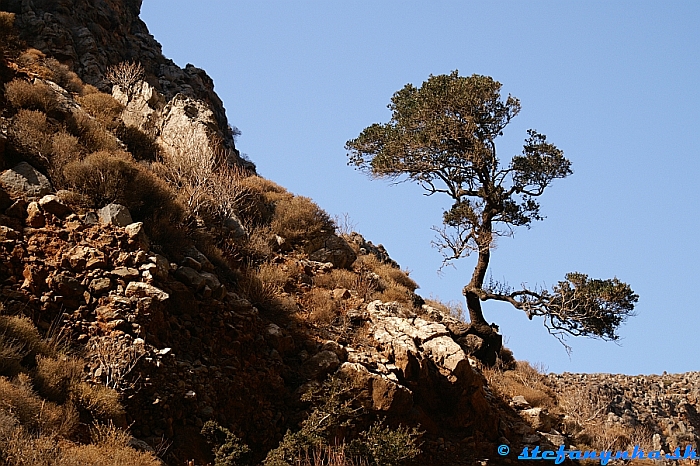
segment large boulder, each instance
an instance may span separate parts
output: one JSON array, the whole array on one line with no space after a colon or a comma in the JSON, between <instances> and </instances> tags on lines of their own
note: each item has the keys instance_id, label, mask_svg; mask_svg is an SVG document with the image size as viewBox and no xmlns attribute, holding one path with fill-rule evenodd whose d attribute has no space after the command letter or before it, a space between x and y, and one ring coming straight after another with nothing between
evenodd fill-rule
<instances>
[{"instance_id":1,"label":"large boulder","mask_svg":"<svg viewBox=\"0 0 700 466\"><path fill-rule=\"evenodd\" d=\"M329 235L320 242L317 247L309 251L309 260L325 263L330 262L337 268L350 268L358 256L344 239L336 235Z\"/></svg>"},{"instance_id":2,"label":"large boulder","mask_svg":"<svg viewBox=\"0 0 700 466\"><path fill-rule=\"evenodd\" d=\"M0 183L9 190L21 193L29 197L38 197L46 195L53 191L51 184L47 177L26 162L22 162L14 167L3 172L0 176Z\"/></svg>"}]
</instances>

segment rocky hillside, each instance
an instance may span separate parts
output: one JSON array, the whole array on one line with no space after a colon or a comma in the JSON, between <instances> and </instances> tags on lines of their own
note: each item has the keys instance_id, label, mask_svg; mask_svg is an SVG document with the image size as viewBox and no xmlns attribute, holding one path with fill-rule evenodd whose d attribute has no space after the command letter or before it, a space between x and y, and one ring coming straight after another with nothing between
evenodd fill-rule
<instances>
[{"instance_id":1,"label":"rocky hillside","mask_svg":"<svg viewBox=\"0 0 700 466\"><path fill-rule=\"evenodd\" d=\"M211 127L227 149L238 156L233 139L236 130L229 125L222 102L214 90L214 83L205 71L188 64L183 70L171 60L163 56L161 46L149 32L145 24L139 17L142 0L109 0L105 1L83 0L39 1L1 0L0 10L16 13L15 22L20 38L29 46L39 50L60 62L79 75L82 81L104 91L111 92L112 85L106 77L108 67L122 62L139 62L145 70L144 80L168 101L177 95L205 103L215 122Z\"/></svg>"},{"instance_id":2,"label":"rocky hillside","mask_svg":"<svg viewBox=\"0 0 700 466\"><path fill-rule=\"evenodd\" d=\"M666 449L696 440L695 375L636 378L542 374L503 349L496 367L485 368L476 356L484 343L450 307L417 295L418 286L385 251L356 233L341 234L329 216L314 203L256 175L252 164L239 158L223 108L206 73L189 66L183 71L167 60L139 17L140 0L69 0L54 2L1 0L0 5L0 355L0 464L129 464L216 465L365 464L509 464L518 460L496 455L498 445L509 444L513 452L526 446L574 445L583 448L622 448L646 441Z\"/></svg>"}]
</instances>

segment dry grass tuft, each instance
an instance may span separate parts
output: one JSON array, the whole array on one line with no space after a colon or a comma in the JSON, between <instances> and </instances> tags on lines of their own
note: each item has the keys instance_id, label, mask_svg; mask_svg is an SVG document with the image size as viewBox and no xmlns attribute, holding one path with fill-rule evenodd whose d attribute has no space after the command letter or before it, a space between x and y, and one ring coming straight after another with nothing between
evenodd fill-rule
<instances>
[{"instance_id":1,"label":"dry grass tuft","mask_svg":"<svg viewBox=\"0 0 700 466\"><path fill-rule=\"evenodd\" d=\"M82 362L73 358L66 357L50 358L38 356L37 359L37 366L33 372L33 377L34 385L38 393L49 400L58 403L64 403L68 398L74 386L79 383L82 372Z\"/></svg>"},{"instance_id":2,"label":"dry grass tuft","mask_svg":"<svg viewBox=\"0 0 700 466\"><path fill-rule=\"evenodd\" d=\"M82 382L74 386L73 396L77 404L91 414L93 418L101 422L117 422L122 419L125 414L124 409L119 400L119 394L114 390L103 385L94 385Z\"/></svg>"},{"instance_id":3,"label":"dry grass tuft","mask_svg":"<svg viewBox=\"0 0 700 466\"><path fill-rule=\"evenodd\" d=\"M547 384L545 376L539 371L531 366L527 361L518 361L514 370L502 370L498 368L486 368L482 371L492 391L506 403L510 402L515 395L523 395L531 406L551 409L556 406L556 398Z\"/></svg>"},{"instance_id":4,"label":"dry grass tuft","mask_svg":"<svg viewBox=\"0 0 700 466\"><path fill-rule=\"evenodd\" d=\"M61 406L54 403L43 400L33 391L29 377L25 374L20 374L12 381L4 377L0 377L0 410L15 416L24 428L30 432L38 434L67 436L73 431L78 422L78 413L71 403L67 403Z\"/></svg>"},{"instance_id":5,"label":"dry grass tuft","mask_svg":"<svg viewBox=\"0 0 700 466\"><path fill-rule=\"evenodd\" d=\"M75 445L64 449L56 466L80 465L103 466L119 466L123 465L142 466L158 466L163 464L151 453L137 451L129 446L131 436L122 430L115 427L111 424L105 425L96 425L92 430L93 443L88 445Z\"/></svg>"},{"instance_id":6,"label":"dry grass tuft","mask_svg":"<svg viewBox=\"0 0 700 466\"><path fill-rule=\"evenodd\" d=\"M315 286L331 290L339 288L343 288L351 290L354 290L357 284L357 274L345 269L332 269L330 272L317 274L313 279L313 282Z\"/></svg>"},{"instance_id":7,"label":"dry grass tuft","mask_svg":"<svg viewBox=\"0 0 700 466\"><path fill-rule=\"evenodd\" d=\"M302 302L303 308L307 310L309 314L309 320L316 323L329 324L333 322L339 314L340 310L340 304L338 300L332 299L330 292L327 290L319 288L313 288L302 297Z\"/></svg>"}]
</instances>

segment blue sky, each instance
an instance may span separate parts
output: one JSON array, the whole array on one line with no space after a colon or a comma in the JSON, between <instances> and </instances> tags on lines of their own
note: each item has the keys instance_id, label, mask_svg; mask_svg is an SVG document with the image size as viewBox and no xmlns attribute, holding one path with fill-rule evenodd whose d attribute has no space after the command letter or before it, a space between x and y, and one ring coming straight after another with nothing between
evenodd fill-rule
<instances>
[{"instance_id":1,"label":"blue sky","mask_svg":"<svg viewBox=\"0 0 700 466\"><path fill-rule=\"evenodd\" d=\"M700 371L697 337L700 321L696 303L700 277L699 123L700 93L700 2L601 1L577 2L547 1L318 1L144 0L141 16L163 48L164 54L181 66L191 63L208 71L225 105L230 122L242 131L237 147L256 163L259 173L295 193L310 197L333 216L347 213L364 237L385 247L419 284L422 296L462 301L461 290L472 272L473 258L464 259L438 276L441 257L431 246L431 226L439 223L448 199L425 197L415 185L371 180L348 166L344 144L372 123L389 121L389 97L407 83L419 85L431 75L459 70L461 75L486 74L503 83L503 91L521 99L522 110L497 144L502 161L520 152L528 127L545 134L572 160L573 176L555 182L540 200L547 219L500 241L492 254L491 274L514 285L553 285L569 271L579 271L596 278L621 278L639 294L638 314L620 329L620 344L571 337L572 357L542 326L506 304L485 303L485 318L498 324L516 358L542 363L554 372L618 372L627 374Z\"/></svg>"}]
</instances>

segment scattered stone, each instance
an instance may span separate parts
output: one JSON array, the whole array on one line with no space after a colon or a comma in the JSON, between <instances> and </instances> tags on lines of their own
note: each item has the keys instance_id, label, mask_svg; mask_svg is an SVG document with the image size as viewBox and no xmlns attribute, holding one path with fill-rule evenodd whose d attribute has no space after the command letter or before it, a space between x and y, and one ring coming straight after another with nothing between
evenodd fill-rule
<instances>
[{"instance_id":1,"label":"scattered stone","mask_svg":"<svg viewBox=\"0 0 700 466\"><path fill-rule=\"evenodd\" d=\"M136 269L128 267L118 267L109 272L113 276L120 279L124 280L126 282L137 280L140 276L140 272Z\"/></svg>"},{"instance_id":2,"label":"scattered stone","mask_svg":"<svg viewBox=\"0 0 700 466\"><path fill-rule=\"evenodd\" d=\"M189 267L180 267L174 272L174 276L183 283L188 286L192 288L196 291L202 290L206 285L204 277L195 270Z\"/></svg>"},{"instance_id":3,"label":"scattered stone","mask_svg":"<svg viewBox=\"0 0 700 466\"><path fill-rule=\"evenodd\" d=\"M35 228L39 228L44 227L46 222L45 217L40 208L37 202L34 201L29 203L27 207L27 213L26 222L28 226Z\"/></svg>"},{"instance_id":4,"label":"scattered stone","mask_svg":"<svg viewBox=\"0 0 700 466\"><path fill-rule=\"evenodd\" d=\"M224 220L223 225L224 229L229 231L232 237L235 239L241 238L247 236L247 233L241 221L235 215L231 214L229 217Z\"/></svg>"},{"instance_id":5,"label":"scattered stone","mask_svg":"<svg viewBox=\"0 0 700 466\"><path fill-rule=\"evenodd\" d=\"M156 300L162 302L169 298L169 294L158 288L143 282L130 282L125 289L125 295L128 297L140 297L138 298L148 297Z\"/></svg>"},{"instance_id":6,"label":"scattered stone","mask_svg":"<svg viewBox=\"0 0 700 466\"><path fill-rule=\"evenodd\" d=\"M195 270L195 271L199 271L203 268L202 267L201 263L191 257L187 256L181 261L181 266L185 267L189 267Z\"/></svg>"},{"instance_id":7,"label":"scattered stone","mask_svg":"<svg viewBox=\"0 0 700 466\"><path fill-rule=\"evenodd\" d=\"M44 212L47 212L61 218L65 217L72 213L72 210L62 202L60 200L57 195L46 195L39 200L39 204Z\"/></svg>"},{"instance_id":8,"label":"scattered stone","mask_svg":"<svg viewBox=\"0 0 700 466\"><path fill-rule=\"evenodd\" d=\"M517 396L514 396L510 404L513 408L518 409L518 410L529 409L531 406L524 396L520 395L515 395Z\"/></svg>"},{"instance_id":9,"label":"scattered stone","mask_svg":"<svg viewBox=\"0 0 700 466\"><path fill-rule=\"evenodd\" d=\"M302 368L309 378L320 380L330 373L336 370L341 365L337 355L331 351L326 350L320 352L306 360Z\"/></svg>"},{"instance_id":10,"label":"scattered stone","mask_svg":"<svg viewBox=\"0 0 700 466\"><path fill-rule=\"evenodd\" d=\"M309 259L314 261L323 262L331 262L337 268L350 268L358 256L344 239L336 235L330 235L323 240L319 247L309 252Z\"/></svg>"},{"instance_id":11,"label":"scattered stone","mask_svg":"<svg viewBox=\"0 0 700 466\"><path fill-rule=\"evenodd\" d=\"M89 287L90 292L94 295L98 296L107 293L111 289L112 283L110 279L106 277L98 278L91 280Z\"/></svg>"},{"instance_id":12,"label":"scattered stone","mask_svg":"<svg viewBox=\"0 0 700 466\"><path fill-rule=\"evenodd\" d=\"M106 206L99 210L98 213L100 223L113 225L123 227L125 227L133 223L133 221L129 211L125 206L113 203Z\"/></svg>"},{"instance_id":13,"label":"scattered stone","mask_svg":"<svg viewBox=\"0 0 700 466\"><path fill-rule=\"evenodd\" d=\"M140 249L147 252L150 246L150 242L144 230L143 223L141 222L136 222L129 224L125 227L125 231L129 237L129 243L134 244Z\"/></svg>"}]
</instances>

